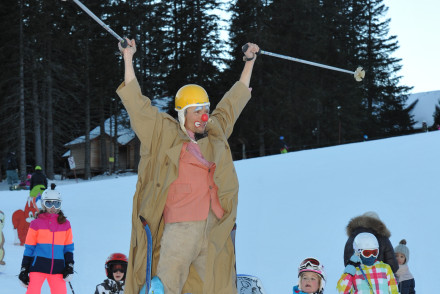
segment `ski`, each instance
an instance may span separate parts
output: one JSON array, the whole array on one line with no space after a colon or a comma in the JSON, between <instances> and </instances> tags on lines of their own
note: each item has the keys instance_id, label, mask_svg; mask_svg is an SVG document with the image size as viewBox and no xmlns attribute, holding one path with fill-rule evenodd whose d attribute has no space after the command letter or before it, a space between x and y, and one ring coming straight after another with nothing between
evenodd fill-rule
<instances>
[{"instance_id":1,"label":"ski","mask_svg":"<svg viewBox=\"0 0 440 294\"><path fill-rule=\"evenodd\" d=\"M139 294L148 294L150 289L151 281L151 275L152 255L152 236L151 231L146 220L141 216L140 215L140 219L144 227L147 237L147 255L146 276L146 281Z\"/></svg>"}]
</instances>

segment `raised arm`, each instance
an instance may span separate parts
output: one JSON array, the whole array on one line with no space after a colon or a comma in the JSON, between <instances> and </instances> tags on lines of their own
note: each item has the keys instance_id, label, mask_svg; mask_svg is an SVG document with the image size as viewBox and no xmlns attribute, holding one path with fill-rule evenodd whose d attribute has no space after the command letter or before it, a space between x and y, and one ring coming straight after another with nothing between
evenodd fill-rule
<instances>
[{"instance_id":1,"label":"raised arm","mask_svg":"<svg viewBox=\"0 0 440 294\"><path fill-rule=\"evenodd\" d=\"M254 64L257 57L256 53L260 50L259 49L258 45L251 43L246 43L248 44L248 48L246 52L245 53L245 57L248 59L252 59L247 61L246 60L240 79L241 83L242 82L249 88L251 76Z\"/></svg>"},{"instance_id":2,"label":"raised arm","mask_svg":"<svg viewBox=\"0 0 440 294\"><path fill-rule=\"evenodd\" d=\"M133 66L133 55L135 54L136 50L136 45L134 40L132 40L126 39L128 44L127 48L122 48L121 44L119 42L118 45L119 49L122 55L124 60L125 70L125 75L124 77L125 81L126 86L128 83L136 78Z\"/></svg>"}]
</instances>

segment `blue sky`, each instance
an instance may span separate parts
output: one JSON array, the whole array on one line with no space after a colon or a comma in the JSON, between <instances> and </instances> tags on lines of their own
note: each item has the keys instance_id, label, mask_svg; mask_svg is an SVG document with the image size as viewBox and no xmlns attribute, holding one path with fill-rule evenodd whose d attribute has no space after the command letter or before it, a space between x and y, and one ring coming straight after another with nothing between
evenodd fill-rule
<instances>
[{"instance_id":1,"label":"blue sky","mask_svg":"<svg viewBox=\"0 0 440 294\"><path fill-rule=\"evenodd\" d=\"M440 18L437 16L440 8L440 1L436 0L384 0L385 5L389 7L387 18L391 18L390 29L390 34L397 35L400 47L395 53L395 57L401 58L403 67L400 73L402 77L401 84L415 87L411 92L412 93L440 90L440 86L437 71L440 66L439 50L440 46L439 30L440 28Z\"/></svg>"}]
</instances>

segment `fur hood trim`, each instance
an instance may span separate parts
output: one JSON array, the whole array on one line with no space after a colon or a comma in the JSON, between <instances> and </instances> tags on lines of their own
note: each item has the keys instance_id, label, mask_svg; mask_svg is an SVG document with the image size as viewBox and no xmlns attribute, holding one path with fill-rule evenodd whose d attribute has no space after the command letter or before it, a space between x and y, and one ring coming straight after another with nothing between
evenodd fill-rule
<instances>
[{"instance_id":1,"label":"fur hood trim","mask_svg":"<svg viewBox=\"0 0 440 294\"><path fill-rule=\"evenodd\" d=\"M373 217L361 215L353 218L350 220L346 228L346 232L348 236L351 236L355 230L361 227L364 228L370 229L376 232L378 236L383 236L389 238L391 235L391 233L383 222L379 219Z\"/></svg>"}]
</instances>

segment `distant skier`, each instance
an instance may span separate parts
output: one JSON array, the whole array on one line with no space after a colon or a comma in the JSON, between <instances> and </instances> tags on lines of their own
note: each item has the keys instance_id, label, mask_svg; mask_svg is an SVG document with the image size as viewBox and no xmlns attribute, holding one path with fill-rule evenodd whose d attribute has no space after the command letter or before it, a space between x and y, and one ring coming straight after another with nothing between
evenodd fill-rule
<instances>
[{"instance_id":1,"label":"distant skier","mask_svg":"<svg viewBox=\"0 0 440 294\"><path fill-rule=\"evenodd\" d=\"M40 199L41 195L43 192L48 186L48 181L46 176L43 172L41 166L36 165L34 172L31 177L30 190L30 196L34 198L35 198L35 202Z\"/></svg>"},{"instance_id":2,"label":"distant skier","mask_svg":"<svg viewBox=\"0 0 440 294\"><path fill-rule=\"evenodd\" d=\"M370 233L360 233L355 238L352 245L354 250L354 252L345 268L343 273L337 284L337 291L341 294L361 294L365 293L384 294L399 294L395 277L389 265L377 259L380 251L378 242L375 236Z\"/></svg>"},{"instance_id":3,"label":"distant skier","mask_svg":"<svg viewBox=\"0 0 440 294\"><path fill-rule=\"evenodd\" d=\"M288 148L289 148L287 144L284 140L284 136L280 136L279 141L280 139L280 153L283 154L287 153L288 152Z\"/></svg>"},{"instance_id":4,"label":"distant skier","mask_svg":"<svg viewBox=\"0 0 440 294\"><path fill-rule=\"evenodd\" d=\"M4 261L4 257L5 253L4 248L5 239L4 236L3 229L5 222L5 216L3 212L3 211L0 210L0 266L2 266L6 264Z\"/></svg>"},{"instance_id":5,"label":"distant skier","mask_svg":"<svg viewBox=\"0 0 440 294\"><path fill-rule=\"evenodd\" d=\"M66 282L70 281L73 276L73 263L74 265L73 253L74 247L70 223L64 215L61 209L61 194L55 188L53 183L51 189L45 190L42 196L42 209L35 220L31 222L30 227L27 234L19 279L24 287L28 288L27 293L40 293L42 285L47 278L52 294L67 294Z\"/></svg>"},{"instance_id":6,"label":"distant skier","mask_svg":"<svg viewBox=\"0 0 440 294\"><path fill-rule=\"evenodd\" d=\"M9 187L12 191L13 185L18 184L19 180L18 175L18 167L14 151L12 151L8 153L7 157L6 168L7 182L9 186Z\"/></svg>"},{"instance_id":7,"label":"distant skier","mask_svg":"<svg viewBox=\"0 0 440 294\"><path fill-rule=\"evenodd\" d=\"M101 284L97 285L94 294L123 294L125 286L125 280L127 265L128 260L126 255L119 253L112 253L107 259L105 263L105 270L107 278Z\"/></svg>"},{"instance_id":8,"label":"distant skier","mask_svg":"<svg viewBox=\"0 0 440 294\"><path fill-rule=\"evenodd\" d=\"M353 253L353 240L359 233L366 232L374 234L378 240L380 249L377 259L385 263L389 264L394 273L398 270L398 266L393 247L389 239L391 233L375 212L369 211L360 216L355 217L351 219L346 228L346 232L348 236L348 239L345 245L344 254L344 266L347 265Z\"/></svg>"},{"instance_id":9,"label":"distant skier","mask_svg":"<svg viewBox=\"0 0 440 294\"><path fill-rule=\"evenodd\" d=\"M30 188L30 186L31 174L28 174L26 178L26 180L22 181L17 185L13 185L12 188L12 190L29 190Z\"/></svg>"},{"instance_id":10,"label":"distant skier","mask_svg":"<svg viewBox=\"0 0 440 294\"><path fill-rule=\"evenodd\" d=\"M302 294L306 293L319 294L323 294L326 281L326 277L323 264L317 259L315 258L305 258L300 264L298 271L298 285L293 287L293 294Z\"/></svg>"},{"instance_id":11,"label":"distant skier","mask_svg":"<svg viewBox=\"0 0 440 294\"><path fill-rule=\"evenodd\" d=\"M135 40L127 40L129 46L123 48L118 44L125 63L125 82L116 90L129 114L131 125L141 142L138 180L134 197L132 234L125 290L129 293L138 293L145 281L147 248L145 231L139 216L143 217L147 222L153 235L153 260L152 276L158 276L164 285L166 294L195 293L217 294L224 293L236 293L235 253L231 237L237 214L238 192L238 181L228 141L235 123L251 96L249 85L254 64L259 47L249 42L243 59L244 67L240 78L226 94L210 115L210 104L208 94L201 86L190 84L182 87L176 94L175 104L178 120L152 106L150 99L143 95L135 75L133 64L133 56L136 51Z\"/></svg>"},{"instance_id":12,"label":"distant skier","mask_svg":"<svg viewBox=\"0 0 440 294\"><path fill-rule=\"evenodd\" d=\"M422 124L422 128L423 132L428 132L428 127L426 121L423 121Z\"/></svg>"},{"instance_id":13,"label":"distant skier","mask_svg":"<svg viewBox=\"0 0 440 294\"><path fill-rule=\"evenodd\" d=\"M35 168L35 170L31 177L30 189L32 190L35 186L40 185L45 186L43 187L47 188L48 183L46 175L43 172L41 166L37 165Z\"/></svg>"}]
</instances>

